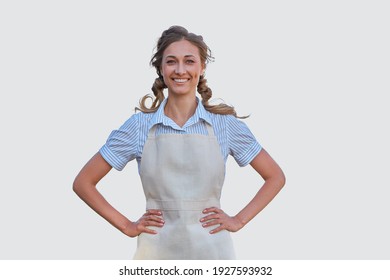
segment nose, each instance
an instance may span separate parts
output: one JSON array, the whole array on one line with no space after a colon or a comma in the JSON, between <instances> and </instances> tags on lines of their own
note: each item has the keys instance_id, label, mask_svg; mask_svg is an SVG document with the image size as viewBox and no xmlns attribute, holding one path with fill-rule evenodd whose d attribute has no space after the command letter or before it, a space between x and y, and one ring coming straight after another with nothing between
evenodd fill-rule
<instances>
[{"instance_id":1,"label":"nose","mask_svg":"<svg viewBox=\"0 0 390 280\"><path fill-rule=\"evenodd\" d=\"M175 73L181 75L179 74L183 74L186 73L185 66L183 63L177 63L176 70L175 68Z\"/></svg>"}]
</instances>

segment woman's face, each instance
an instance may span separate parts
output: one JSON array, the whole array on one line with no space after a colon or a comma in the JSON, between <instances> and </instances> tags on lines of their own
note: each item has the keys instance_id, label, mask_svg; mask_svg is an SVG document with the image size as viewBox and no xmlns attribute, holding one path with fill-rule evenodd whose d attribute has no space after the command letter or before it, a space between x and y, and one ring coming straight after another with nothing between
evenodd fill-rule
<instances>
[{"instance_id":1,"label":"woman's face","mask_svg":"<svg viewBox=\"0 0 390 280\"><path fill-rule=\"evenodd\" d=\"M203 74L205 68L200 58L198 47L186 40L182 40L170 44L164 51L162 60L161 71L164 81L168 88L169 95L178 95L193 94L195 95L200 76Z\"/></svg>"}]
</instances>

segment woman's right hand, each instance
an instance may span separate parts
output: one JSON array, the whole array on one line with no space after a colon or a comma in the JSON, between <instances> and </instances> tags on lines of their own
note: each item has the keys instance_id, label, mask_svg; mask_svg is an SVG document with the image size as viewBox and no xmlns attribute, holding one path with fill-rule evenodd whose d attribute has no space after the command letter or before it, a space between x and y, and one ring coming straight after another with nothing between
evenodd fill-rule
<instances>
[{"instance_id":1,"label":"woman's right hand","mask_svg":"<svg viewBox=\"0 0 390 280\"><path fill-rule=\"evenodd\" d=\"M163 227L164 223L165 223L162 217L162 213L160 210L154 209L150 209L146 211L146 212L139 220L135 222L131 222L123 231L123 233L130 237L136 237L142 233L155 234L158 232L147 227L150 226Z\"/></svg>"}]
</instances>

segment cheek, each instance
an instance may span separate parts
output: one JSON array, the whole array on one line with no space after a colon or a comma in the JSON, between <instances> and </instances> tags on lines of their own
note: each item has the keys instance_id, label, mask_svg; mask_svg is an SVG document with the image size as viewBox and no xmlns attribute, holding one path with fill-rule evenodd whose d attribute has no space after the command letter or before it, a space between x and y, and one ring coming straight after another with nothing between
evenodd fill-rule
<instances>
[{"instance_id":1,"label":"cheek","mask_svg":"<svg viewBox=\"0 0 390 280\"><path fill-rule=\"evenodd\" d=\"M201 75L202 72L201 72L197 70L198 71L194 71L193 73L193 77L196 79L199 79Z\"/></svg>"},{"instance_id":2,"label":"cheek","mask_svg":"<svg viewBox=\"0 0 390 280\"><path fill-rule=\"evenodd\" d=\"M165 82L166 80L167 82L169 75L169 70L165 68L162 68L160 71L161 74Z\"/></svg>"},{"instance_id":3,"label":"cheek","mask_svg":"<svg viewBox=\"0 0 390 280\"><path fill-rule=\"evenodd\" d=\"M198 73L194 73L193 77L194 77L195 80L199 80L200 75Z\"/></svg>"}]
</instances>

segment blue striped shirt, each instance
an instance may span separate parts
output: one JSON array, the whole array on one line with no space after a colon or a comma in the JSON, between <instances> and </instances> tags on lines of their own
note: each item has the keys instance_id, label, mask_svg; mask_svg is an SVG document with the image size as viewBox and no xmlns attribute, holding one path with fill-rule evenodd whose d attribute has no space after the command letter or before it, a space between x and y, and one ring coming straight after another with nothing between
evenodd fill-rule
<instances>
[{"instance_id":1,"label":"blue striped shirt","mask_svg":"<svg viewBox=\"0 0 390 280\"><path fill-rule=\"evenodd\" d=\"M100 150L102 157L113 167L118 170L122 170L130 160L136 159L139 165L141 161L143 148L147 138L148 132L153 125L157 124L156 135L163 134L198 134L207 135L208 133L204 122L209 123L213 128L216 137L220 146L225 163L230 154L240 166L244 166L250 163L255 156L261 151L261 146L244 122L231 115L223 115L211 113L207 111L197 98L198 104L194 115L187 121L183 127L178 126L175 122L164 114L164 108L168 98L166 98L161 104L158 110L153 113L147 113L139 112L131 116L119 129L112 131L107 140Z\"/></svg>"}]
</instances>

